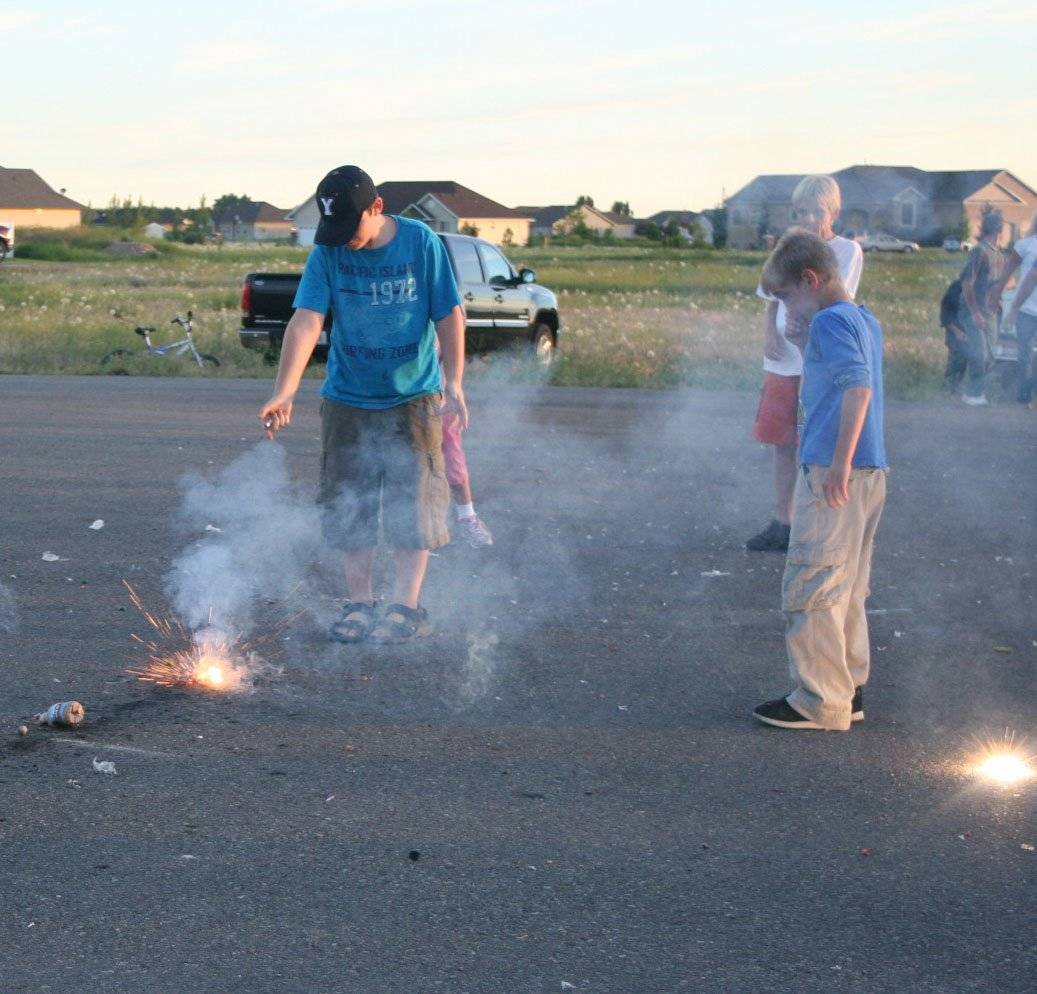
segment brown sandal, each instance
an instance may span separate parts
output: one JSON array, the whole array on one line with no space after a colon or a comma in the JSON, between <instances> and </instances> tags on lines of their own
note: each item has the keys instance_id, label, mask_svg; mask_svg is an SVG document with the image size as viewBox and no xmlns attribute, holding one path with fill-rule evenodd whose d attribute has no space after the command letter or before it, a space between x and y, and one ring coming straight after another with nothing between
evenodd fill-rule
<instances>
[{"instance_id":1,"label":"brown sandal","mask_svg":"<svg viewBox=\"0 0 1037 994\"><path fill-rule=\"evenodd\" d=\"M370 635L375 623L376 610L374 605L361 602L348 602L344 604L342 618L331 626L330 631L331 637L338 641L346 643L355 643L363 641Z\"/></svg>"},{"instance_id":2,"label":"brown sandal","mask_svg":"<svg viewBox=\"0 0 1037 994\"><path fill-rule=\"evenodd\" d=\"M416 638L427 637L434 630L428 619L427 611L421 607L414 609L398 603L394 603L387 606L382 618L371 632L371 639L379 642L396 644L408 642Z\"/></svg>"}]
</instances>

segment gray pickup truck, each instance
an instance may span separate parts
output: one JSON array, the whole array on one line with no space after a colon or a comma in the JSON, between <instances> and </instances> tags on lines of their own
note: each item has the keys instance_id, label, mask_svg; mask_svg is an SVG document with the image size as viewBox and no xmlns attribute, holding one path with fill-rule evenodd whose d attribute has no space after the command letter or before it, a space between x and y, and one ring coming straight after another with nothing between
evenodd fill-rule
<instances>
[{"instance_id":1,"label":"gray pickup truck","mask_svg":"<svg viewBox=\"0 0 1037 994\"><path fill-rule=\"evenodd\" d=\"M504 345L519 345L542 363L549 363L556 353L560 328L557 298L553 292L537 284L535 271L527 268L517 270L494 244L478 238L464 235L440 233L440 237L446 247L466 313L466 348L468 352L481 352ZM245 347L263 350L273 362L279 352L287 323L293 312L293 301L301 276L297 274L271 273L251 273L246 276L241 301L242 324L238 337ZM314 354L318 360L326 360L332 323L330 313Z\"/></svg>"}]
</instances>

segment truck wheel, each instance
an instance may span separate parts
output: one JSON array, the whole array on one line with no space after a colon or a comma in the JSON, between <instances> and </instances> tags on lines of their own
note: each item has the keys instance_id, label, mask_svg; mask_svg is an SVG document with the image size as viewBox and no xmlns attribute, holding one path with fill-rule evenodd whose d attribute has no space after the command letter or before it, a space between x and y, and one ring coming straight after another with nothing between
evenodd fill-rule
<instances>
[{"instance_id":1,"label":"truck wheel","mask_svg":"<svg viewBox=\"0 0 1037 994\"><path fill-rule=\"evenodd\" d=\"M541 322L536 327L532 336L531 349L531 354L538 363L545 366L550 365L556 355L555 339L554 332L548 324Z\"/></svg>"}]
</instances>

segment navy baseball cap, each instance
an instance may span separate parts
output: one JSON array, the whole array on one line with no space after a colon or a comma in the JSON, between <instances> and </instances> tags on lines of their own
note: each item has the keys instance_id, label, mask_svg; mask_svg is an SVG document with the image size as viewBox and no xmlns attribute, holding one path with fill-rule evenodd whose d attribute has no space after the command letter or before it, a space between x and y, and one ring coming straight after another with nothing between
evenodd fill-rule
<instances>
[{"instance_id":1,"label":"navy baseball cap","mask_svg":"<svg viewBox=\"0 0 1037 994\"><path fill-rule=\"evenodd\" d=\"M371 178L365 171L354 165L346 165L334 169L322 179L317 188L316 201L320 217L314 240L317 245L345 246L355 235L362 213L371 206L379 194Z\"/></svg>"}]
</instances>

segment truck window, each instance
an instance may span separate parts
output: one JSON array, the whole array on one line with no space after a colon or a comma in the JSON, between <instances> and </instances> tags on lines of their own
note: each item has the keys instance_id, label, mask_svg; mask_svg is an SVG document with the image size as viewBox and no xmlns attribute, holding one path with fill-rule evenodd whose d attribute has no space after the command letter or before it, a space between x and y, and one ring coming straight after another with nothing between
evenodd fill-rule
<instances>
[{"instance_id":1,"label":"truck window","mask_svg":"<svg viewBox=\"0 0 1037 994\"><path fill-rule=\"evenodd\" d=\"M478 249L486 275L486 282L490 283L509 280L513 277L511 266L501 253L487 244L478 243Z\"/></svg>"},{"instance_id":2,"label":"truck window","mask_svg":"<svg viewBox=\"0 0 1037 994\"><path fill-rule=\"evenodd\" d=\"M459 282L463 284L480 284L484 282L474 243L457 239L459 240L451 240L450 244L455 263L457 267Z\"/></svg>"}]
</instances>

